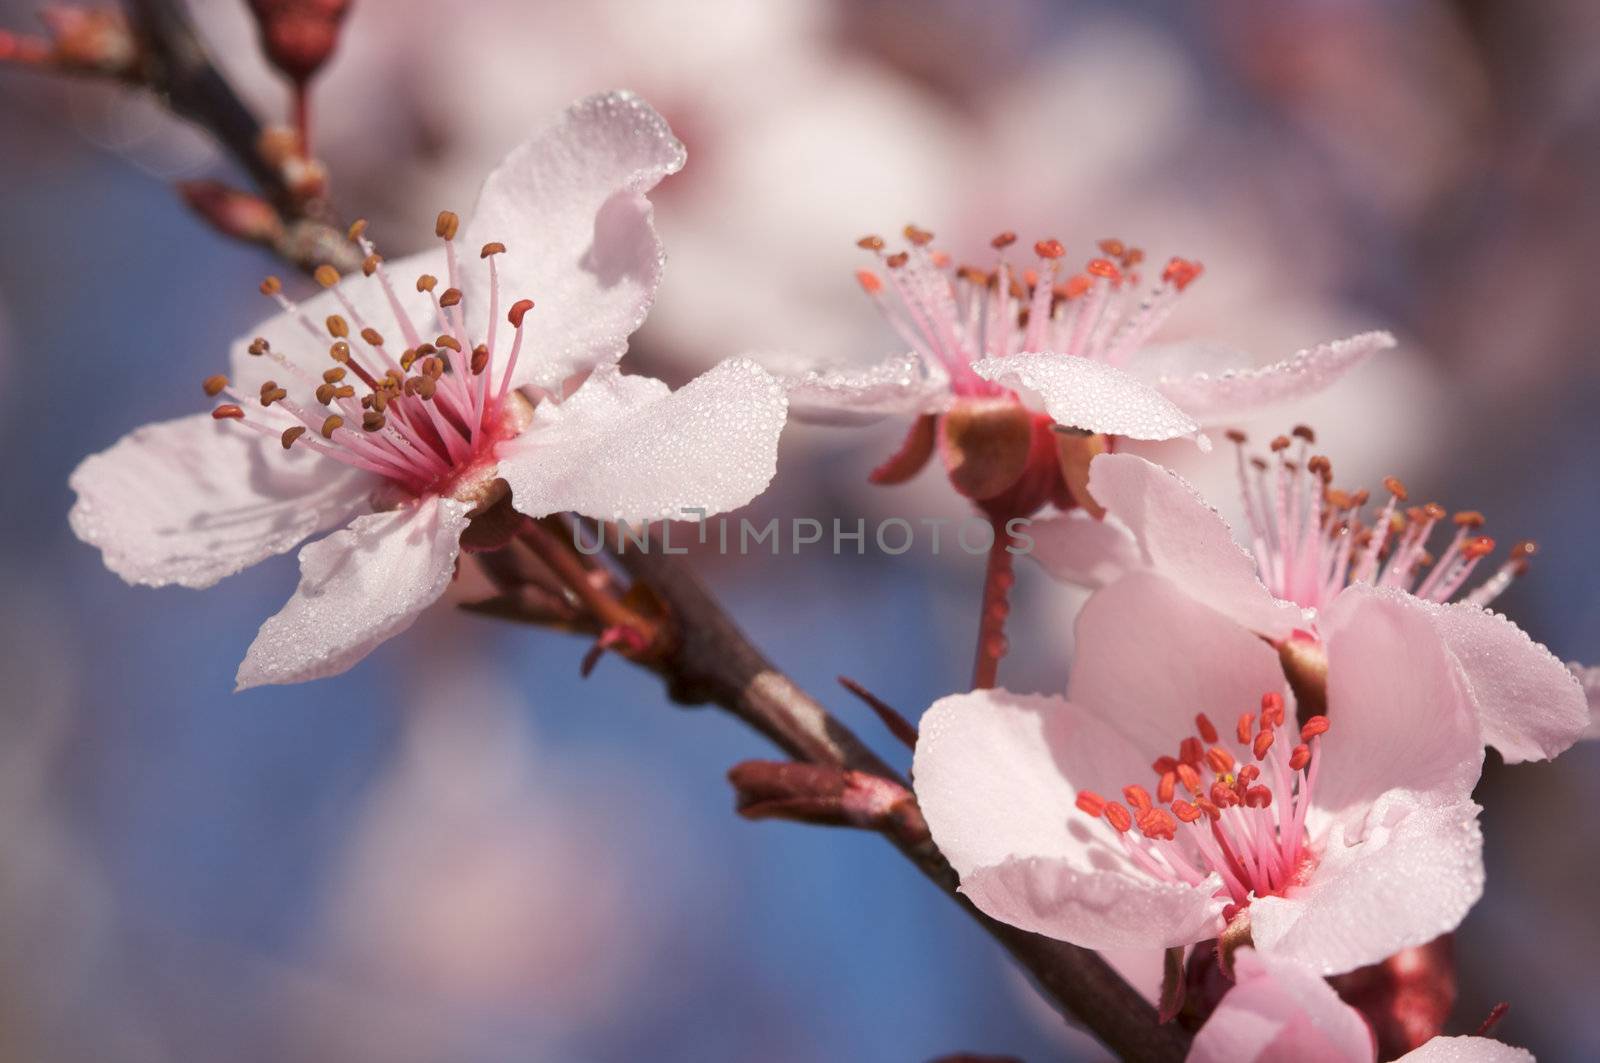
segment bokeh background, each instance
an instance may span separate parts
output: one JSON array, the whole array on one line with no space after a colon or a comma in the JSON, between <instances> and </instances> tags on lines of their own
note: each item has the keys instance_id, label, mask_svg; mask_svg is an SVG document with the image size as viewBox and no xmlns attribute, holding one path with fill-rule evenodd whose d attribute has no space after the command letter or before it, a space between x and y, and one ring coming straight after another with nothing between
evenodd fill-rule
<instances>
[{"instance_id":1,"label":"bokeh background","mask_svg":"<svg viewBox=\"0 0 1600 1063\"><path fill-rule=\"evenodd\" d=\"M292 589L294 558L278 558L204 593L126 588L66 528L73 465L142 422L192 412L232 337L266 312L254 285L275 264L213 235L183 211L170 180L228 172L206 141L127 92L0 68L0 1037L0 1058L33 1061L919 1060L962 1049L1042 1059L1102 1055L1045 1010L991 942L875 838L735 819L723 771L767 749L727 717L667 706L655 684L613 659L581 681L578 642L440 609L345 677L233 696L232 674L256 627ZM1537 538L1542 556L1502 606L1564 659L1600 660L1600 566L1595 566L1600 389L1594 255L1600 243L1600 9L1585 0L1307 3L603 2L356 0L342 48L315 95L317 137L346 214L365 214L391 254L421 243L438 208L467 209L488 166L567 101L601 88L634 87L670 117L691 159L655 196L671 260L657 308L629 358L674 381L741 350L786 351L866 362L893 346L851 281L857 235L918 221L960 250L1006 227L1080 248L1111 234L1208 266L1167 332L1235 341L1265 360L1337 334L1388 326L1402 345L1327 395L1260 424L1314 423L1342 481L1400 475L1420 494L1487 512L1500 539ZM1586 746L1549 765L1485 771L1488 893L1458 934L1463 992L1451 1030L1470 1033L1497 1000L1512 1003L1499 1035L1552 1059L1600 1056L1600 1014L1593 1008L1600 750ZM735 614L783 667L898 756L832 679L849 673L910 713L967 682L979 562L918 551L898 557L698 559ZM936 473L897 491L867 489L863 476L897 441L895 428L790 432L778 483L756 516L958 515ZM1024 568L1007 685L1057 690L1070 665L1072 598ZM266 117L286 114L286 92L259 60L241 2L194 2L220 60ZM1226 501L1228 457L1165 453ZM0 26L27 27L33 3L3 0Z\"/></svg>"}]
</instances>

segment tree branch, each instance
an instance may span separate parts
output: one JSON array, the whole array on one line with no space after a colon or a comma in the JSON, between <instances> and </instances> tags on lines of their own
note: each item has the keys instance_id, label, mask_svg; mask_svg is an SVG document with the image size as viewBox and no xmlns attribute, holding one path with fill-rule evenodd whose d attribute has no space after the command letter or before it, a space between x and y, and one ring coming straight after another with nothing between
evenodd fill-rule
<instances>
[{"instance_id":1,"label":"tree branch","mask_svg":"<svg viewBox=\"0 0 1600 1063\"><path fill-rule=\"evenodd\" d=\"M656 666L676 701L715 703L738 717L797 760L875 775L905 785L905 781L844 725L775 666L744 636L688 567L663 554L632 549L615 554L632 576L649 584L667 605L682 635L675 652ZM982 913L958 892L958 876L930 841L884 832L885 836L931 881L1001 943L1047 995L1124 1058L1155 1061L1184 1059L1190 1037L1176 1025L1159 1025L1156 1009L1142 998L1098 954L1001 923Z\"/></svg>"}]
</instances>

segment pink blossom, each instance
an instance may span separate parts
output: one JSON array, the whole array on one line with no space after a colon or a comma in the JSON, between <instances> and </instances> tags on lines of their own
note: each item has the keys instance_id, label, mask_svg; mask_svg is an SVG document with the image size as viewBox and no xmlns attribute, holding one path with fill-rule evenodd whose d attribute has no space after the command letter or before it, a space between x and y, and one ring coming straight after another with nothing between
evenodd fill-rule
<instances>
[{"instance_id":1,"label":"pink blossom","mask_svg":"<svg viewBox=\"0 0 1600 1063\"><path fill-rule=\"evenodd\" d=\"M1330 606L1328 713L1296 726L1296 705L1274 649L1250 631L1153 573L1133 573L1092 594L1075 625L1078 653L1066 699L987 690L945 697L924 715L914 766L915 789L936 843L960 875L962 892L990 916L1025 929L1094 949L1167 948L1214 938L1231 926L1266 953L1293 959L1325 975L1352 970L1453 929L1482 892L1483 871L1477 806L1470 799L1484 755L1470 707L1458 688L1454 663L1424 616L1361 590Z\"/></svg>"},{"instance_id":2,"label":"pink blossom","mask_svg":"<svg viewBox=\"0 0 1600 1063\"><path fill-rule=\"evenodd\" d=\"M1344 1003L1323 978L1305 966L1248 948L1234 954L1235 983L1196 1035L1188 1059L1189 1063L1267 1063L1293 1060L1308 1063L1377 1063L1374 1034L1357 1010ZM1399 1059L1419 1063L1532 1063L1532 1054L1486 1037L1434 1037Z\"/></svg>"},{"instance_id":3,"label":"pink blossom","mask_svg":"<svg viewBox=\"0 0 1600 1063\"><path fill-rule=\"evenodd\" d=\"M1476 715L1483 740L1510 762L1551 758L1570 746L1590 723L1583 689L1567 667L1505 617L1486 608L1526 566L1532 544L1517 544L1489 577L1473 584L1478 567L1494 550L1494 542L1479 534L1483 518L1473 511L1450 515L1437 505L1407 507L1407 489L1391 477L1389 498L1370 522L1362 517L1366 495L1330 489L1331 464L1309 451L1310 433L1300 429L1300 440L1274 440L1270 459L1237 458L1249 525L1249 551L1238 546L1227 523L1182 478L1137 456L1104 454L1090 464L1089 491L1110 517L1104 526L1075 513L1035 525L1036 557L1050 572L1070 582L1097 586L1130 571L1147 571L1277 647L1291 671L1309 679L1333 668L1326 652L1353 611L1341 604L1355 598L1392 617L1410 617L1432 632ZM1427 550L1441 524L1453 528L1435 560Z\"/></svg>"},{"instance_id":4,"label":"pink blossom","mask_svg":"<svg viewBox=\"0 0 1600 1063\"><path fill-rule=\"evenodd\" d=\"M475 214L457 241L457 217L441 212L438 249L386 264L356 227L367 257L363 278L342 281L329 269L318 274L327 291L295 306L271 279L263 288L284 310L233 346L231 377L211 377L204 388L222 403L213 412L146 426L81 464L70 480L79 497L70 517L77 536L101 549L108 567L131 583L204 587L323 531L340 529L301 550L301 584L282 611L264 624L239 671L239 688L339 674L413 621L451 582L463 532L474 515L508 494L516 511L534 517L565 511L628 522L674 516L688 506L716 513L744 504L770 482L786 405L779 382L747 359L728 359L675 393L652 379L621 375L615 365L651 305L664 263L646 193L684 163L683 149L659 115L630 93L589 97L514 152L486 179ZM462 260L481 247L481 263Z\"/></svg>"},{"instance_id":5,"label":"pink blossom","mask_svg":"<svg viewBox=\"0 0 1600 1063\"><path fill-rule=\"evenodd\" d=\"M1011 258L1017 235L1005 232L993 240L996 256L993 269L954 265L948 255L931 248L932 234L910 225L905 249L890 253L881 237L865 237L860 244L878 256L882 269L858 271L858 279L908 345L910 352L865 370L814 369L793 379L789 393L797 414L819 420L858 421L891 414L938 413L956 400L1015 395L1062 427L1149 441L1192 436L1206 446L1200 425L1317 392L1394 341L1387 333L1373 332L1306 350L1266 367L1251 368L1248 356L1209 344L1151 345L1151 340L1202 267L1186 258L1171 258L1150 285L1143 280L1143 252L1115 240L1104 240L1080 272L1064 268L1065 249L1058 240L1040 240L1022 266Z\"/></svg>"},{"instance_id":6,"label":"pink blossom","mask_svg":"<svg viewBox=\"0 0 1600 1063\"><path fill-rule=\"evenodd\" d=\"M1590 716L1589 725L1583 737L1592 740L1600 737L1600 667L1587 667L1577 662L1569 662L1568 668L1579 682L1585 694Z\"/></svg>"}]
</instances>

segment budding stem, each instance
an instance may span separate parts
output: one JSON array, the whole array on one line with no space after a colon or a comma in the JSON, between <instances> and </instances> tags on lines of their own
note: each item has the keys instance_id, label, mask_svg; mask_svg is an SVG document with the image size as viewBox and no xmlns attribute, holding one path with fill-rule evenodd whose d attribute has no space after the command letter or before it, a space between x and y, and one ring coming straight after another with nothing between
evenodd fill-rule
<instances>
[{"instance_id":1,"label":"budding stem","mask_svg":"<svg viewBox=\"0 0 1600 1063\"><path fill-rule=\"evenodd\" d=\"M995 521L993 539L987 558L972 685L974 689L989 689L997 684L999 663L1009 649L1004 628L1010 611L1009 594L1014 583L1013 556L1008 549L1013 540L1004 521Z\"/></svg>"}]
</instances>

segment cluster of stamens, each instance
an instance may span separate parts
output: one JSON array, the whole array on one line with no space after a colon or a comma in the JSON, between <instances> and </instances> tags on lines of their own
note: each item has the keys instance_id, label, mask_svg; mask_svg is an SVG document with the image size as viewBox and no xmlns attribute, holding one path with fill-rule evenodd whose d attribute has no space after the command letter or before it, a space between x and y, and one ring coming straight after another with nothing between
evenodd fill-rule
<instances>
[{"instance_id":1,"label":"cluster of stamens","mask_svg":"<svg viewBox=\"0 0 1600 1063\"><path fill-rule=\"evenodd\" d=\"M1227 434L1237 447L1239 480L1254 553L1262 580L1275 595L1309 608L1320 608L1345 586L1359 582L1402 589L1430 601L1447 602L1461 590L1479 563L1496 549L1495 540L1481 533L1485 518L1475 510L1451 513L1436 503L1410 506L1407 488L1393 476L1383 482L1390 498L1369 524L1362 517L1370 493L1333 488L1331 461L1309 451L1316 439L1311 429L1298 425L1289 436L1279 436L1270 442L1271 458L1245 455L1246 435L1234 430ZM1517 542L1495 573L1463 598L1478 605L1490 604L1527 566L1536 549L1532 542ZM1437 528L1447 522L1456 529L1437 558L1427 548Z\"/></svg>"},{"instance_id":2,"label":"cluster of stamens","mask_svg":"<svg viewBox=\"0 0 1600 1063\"><path fill-rule=\"evenodd\" d=\"M476 345L468 337L455 241L460 219L449 210L439 214L435 231L445 244L449 284L441 289L436 276L418 276L415 289L430 296L434 311L425 334L403 306L360 220L349 231L365 255L361 271L369 282L380 285L404 346L399 350L360 313L341 288L344 282L330 265L315 270L316 281L332 292L346 313L328 315L321 327L283 293L279 279L270 276L260 287L320 345L331 340L326 352L332 364L318 376L259 337L249 345L249 354L274 361L285 370L283 381L267 379L254 397L243 395L225 376L215 375L202 382L206 395L232 400L216 407L211 415L277 438L285 449L305 447L338 461L382 475L412 493L439 489L478 461L514 427L508 414L515 404L511 383L523 338L523 319L534 303L526 298L513 304L505 317L515 332L502 368L495 365L499 295L496 258L506 246L494 241L480 249L490 275L487 335Z\"/></svg>"},{"instance_id":3,"label":"cluster of stamens","mask_svg":"<svg viewBox=\"0 0 1600 1063\"><path fill-rule=\"evenodd\" d=\"M1001 233L990 241L996 255L993 269L953 264L949 254L931 248L934 234L910 224L904 230L907 248L889 253L883 237L864 236L857 245L877 256L884 270L858 269L857 281L914 350L947 370L958 394L994 394L1000 389L973 374L970 364L979 359L1029 351L1089 357L1117 364L1144 343L1170 314L1177 296L1202 272L1199 263L1177 257L1169 260L1156 286L1143 292L1138 266L1145 260L1143 251L1112 238L1098 242L1098 254L1076 273L1064 269L1065 248L1058 239L1044 239L1032 245L1036 261L1018 270L1008 257L1018 238L1014 232Z\"/></svg>"},{"instance_id":4,"label":"cluster of stamens","mask_svg":"<svg viewBox=\"0 0 1600 1063\"><path fill-rule=\"evenodd\" d=\"M1295 745L1278 739L1287 730L1285 704L1281 694L1264 694L1259 713L1241 713L1233 734L1238 743L1232 750L1205 713L1196 715L1196 734L1182 739L1176 756L1160 756L1151 766L1158 779L1154 794L1138 782L1122 788L1125 804L1084 789L1075 799L1078 810L1109 823L1132 862L1161 881L1199 885L1212 873L1219 875L1230 904L1223 914L1229 919L1253 897L1278 894L1301 878L1311 856L1306 844L1306 819L1316 779L1320 739L1330 728L1326 716L1312 716L1299 730Z\"/></svg>"}]
</instances>

